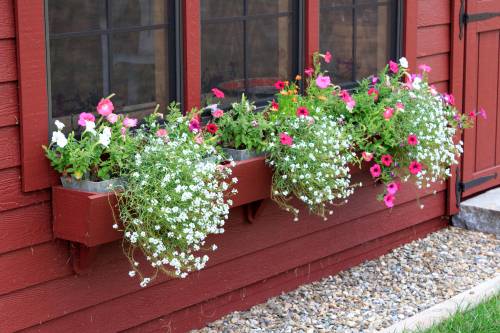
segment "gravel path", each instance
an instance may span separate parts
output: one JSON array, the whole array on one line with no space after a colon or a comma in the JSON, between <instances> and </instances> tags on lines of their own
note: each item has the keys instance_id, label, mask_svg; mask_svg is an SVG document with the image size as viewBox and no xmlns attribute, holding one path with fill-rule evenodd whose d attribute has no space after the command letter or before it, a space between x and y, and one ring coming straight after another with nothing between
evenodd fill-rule
<instances>
[{"instance_id":1,"label":"gravel path","mask_svg":"<svg viewBox=\"0 0 500 333\"><path fill-rule=\"evenodd\" d=\"M205 328L194 332L295 332L370 332L387 327L466 290L500 273L500 241L489 235L456 228L448 228L422 239L403 246L376 260L369 261L349 270L313 283L299 287L294 291L271 299L244 312L235 312L210 324Z\"/></svg>"}]
</instances>

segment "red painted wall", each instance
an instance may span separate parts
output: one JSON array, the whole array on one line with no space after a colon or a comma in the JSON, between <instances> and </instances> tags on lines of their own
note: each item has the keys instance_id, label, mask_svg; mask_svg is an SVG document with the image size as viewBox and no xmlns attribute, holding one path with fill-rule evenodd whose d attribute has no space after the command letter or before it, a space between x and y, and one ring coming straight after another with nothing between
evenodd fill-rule
<instances>
[{"instance_id":1,"label":"red painted wall","mask_svg":"<svg viewBox=\"0 0 500 333\"><path fill-rule=\"evenodd\" d=\"M421 199L427 208L421 211L410 188L399 199L399 206L391 212L374 200L377 189L365 179L365 187L359 190L348 205L336 210L333 218L326 222L306 217L296 223L286 214L275 207L272 202L266 202L262 217L253 224L244 224L241 209L233 211L227 232L218 239L220 251L213 255L207 269L184 280L158 279L152 287L141 290L136 280L127 277L128 265L117 242L103 246L96 261L87 274L75 276L70 265L70 244L52 239L50 189L26 193L21 190L20 140L14 11L14 0L0 0L0 333L21 330L51 332L75 330L80 332L111 331L121 330L142 331L164 330L170 327L181 331L214 319L229 311L244 308L303 283L334 273L385 252L401 243L415 238L445 225L438 217L445 214L446 194L444 185L436 187L437 195L424 195ZM442 90L448 89L450 56L450 0L418 0L417 62L432 66L431 80Z\"/></svg>"}]
</instances>

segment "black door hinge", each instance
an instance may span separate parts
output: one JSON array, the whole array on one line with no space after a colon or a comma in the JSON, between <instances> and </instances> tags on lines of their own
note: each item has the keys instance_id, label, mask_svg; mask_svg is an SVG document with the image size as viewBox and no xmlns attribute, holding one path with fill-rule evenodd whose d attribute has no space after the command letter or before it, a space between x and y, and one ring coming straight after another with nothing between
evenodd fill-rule
<instances>
[{"instance_id":1,"label":"black door hinge","mask_svg":"<svg viewBox=\"0 0 500 333\"><path fill-rule=\"evenodd\" d=\"M469 23L481 21L491 19L500 16L500 12L486 12L473 14L469 14L465 13L465 0L461 0L459 23L460 28L459 37L461 39L463 38L463 34L464 26Z\"/></svg>"},{"instance_id":2,"label":"black door hinge","mask_svg":"<svg viewBox=\"0 0 500 333\"><path fill-rule=\"evenodd\" d=\"M456 204L458 208L462 198L463 192L472 188L483 184L493 179L497 179L497 173L495 172L494 174L477 178L467 182L462 182L460 178L460 169L461 168L457 167L456 172L456 184L455 188L456 196Z\"/></svg>"}]
</instances>

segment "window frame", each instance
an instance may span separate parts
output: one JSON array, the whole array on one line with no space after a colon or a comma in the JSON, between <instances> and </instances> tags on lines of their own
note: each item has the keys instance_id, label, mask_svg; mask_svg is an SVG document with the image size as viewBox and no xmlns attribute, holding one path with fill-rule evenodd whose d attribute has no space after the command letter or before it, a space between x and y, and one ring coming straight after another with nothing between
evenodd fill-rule
<instances>
[{"instance_id":1,"label":"window frame","mask_svg":"<svg viewBox=\"0 0 500 333\"><path fill-rule=\"evenodd\" d=\"M45 157L41 146L48 144L49 112L48 106L47 83L45 20L45 0L16 0L15 4L17 53L18 67L19 104L21 143L22 191L27 192L45 189L58 183L58 178ZM181 29L177 32L180 56L177 60L179 73L178 79L181 93L178 98L182 104L184 111L199 105L201 93L201 80L200 76L201 60L200 0L179 1L178 12L178 22ZM304 40L303 57L304 66L310 66L312 62L312 54L319 49L319 0L303 0L304 28L302 32ZM416 66L417 28L417 0L403 0L402 17L403 32L402 37L403 52L412 66Z\"/></svg>"}]
</instances>

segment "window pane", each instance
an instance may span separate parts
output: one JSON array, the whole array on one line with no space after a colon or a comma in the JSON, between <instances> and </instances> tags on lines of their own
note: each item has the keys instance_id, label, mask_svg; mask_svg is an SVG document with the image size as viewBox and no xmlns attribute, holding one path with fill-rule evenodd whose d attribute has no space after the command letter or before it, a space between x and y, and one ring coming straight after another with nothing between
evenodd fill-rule
<instances>
[{"instance_id":1,"label":"window pane","mask_svg":"<svg viewBox=\"0 0 500 333\"><path fill-rule=\"evenodd\" d=\"M202 20L202 101L211 95L211 88L216 87L226 92L225 106L236 99L243 93L254 99L262 99L270 97L276 92L273 86L274 82L279 79L291 79L297 71L297 46L296 1L259 0L237 1L201 0ZM214 17L218 15L227 17L223 19ZM248 16L242 14L246 9Z\"/></svg>"},{"instance_id":2,"label":"window pane","mask_svg":"<svg viewBox=\"0 0 500 333\"><path fill-rule=\"evenodd\" d=\"M102 40L100 36L90 36L71 39L58 39L51 41L50 48L51 68L51 86L52 116L55 118L60 118L69 126L76 125L71 120L71 115L94 109L96 104L103 94L103 75L101 45Z\"/></svg>"},{"instance_id":3,"label":"window pane","mask_svg":"<svg viewBox=\"0 0 500 333\"><path fill-rule=\"evenodd\" d=\"M49 2L48 10L49 24L49 28L50 32L55 33L78 32L103 29L105 28L105 1L99 0L88 0L84 1L78 0L48 0Z\"/></svg>"},{"instance_id":4,"label":"window pane","mask_svg":"<svg viewBox=\"0 0 500 333\"><path fill-rule=\"evenodd\" d=\"M111 5L112 25L114 28L132 26L146 26L166 23L168 15L171 10L165 2L165 0L140 0L134 1L112 0ZM173 1L168 2L173 4Z\"/></svg>"},{"instance_id":5,"label":"window pane","mask_svg":"<svg viewBox=\"0 0 500 333\"><path fill-rule=\"evenodd\" d=\"M169 101L169 94L168 69L174 67L168 63L168 56L169 50L166 41L167 32L163 29L159 30L153 30L134 32L121 32L113 34L111 38L112 67L111 78L111 90L117 94L115 101L117 106L135 105L137 108L154 107L155 102L164 105Z\"/></svg>"}]
</instances>

